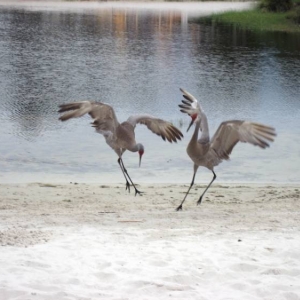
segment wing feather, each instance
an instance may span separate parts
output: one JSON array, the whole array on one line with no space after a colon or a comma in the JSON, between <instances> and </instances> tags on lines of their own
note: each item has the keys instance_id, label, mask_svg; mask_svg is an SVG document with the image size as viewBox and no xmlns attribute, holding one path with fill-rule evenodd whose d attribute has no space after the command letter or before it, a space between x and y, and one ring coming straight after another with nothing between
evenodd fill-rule
<instances>
[{"instance_id":1,"label":"wing feather","mask_svg":"<svg viewBox=\"0 0 300 300\"><path fill-rule=\"evenodd\" d=\"M180 111L189 115L198 114L203 111L200 104L194 96L185 90L181 88L180 89L180 90L183 94L184 100L182 100L182 102L183 104L178 105L181 109Z\"/></svg>"},{"instance_id":2,"label":"wing feather","mask_svg":"<svg viewBox=\"0 0 300 300\"><path fill-rule=\"evenodd\" d=\"M274 128L262 124L245 121L237 120L232 120L221 123L218 129L213 137L211 141L211 147L220 159L224 159L227 160L233 149L238 142L250 143L261 148L269 147L269 142L273 142L276 135L276 133Z\"/></svg>"},{"instance_id":3,"label":"wing feather","mask_svg":"<svg viewBox=\"0 0 300 300\"><path fill-rule=\"evenodd\" d=\"M117 118L113 109L110 105L104 103L98 102L84 101L80 101L82 102L77 102L59 105L59 113L65 113L58 119L62 121L66 121L72 118L77 118L82 116L88 113L94 121L92 124L92 127L95 127L97 131L102 132L109 131L114 132L119 123L118 122Z\"/></svg>"},{"instance_id":4,"label":"wing feather","mask_svg":"<svg viewBox=\"0 0 300 300\"><path fill-rule=\"evenodd\" d=\"M134 127L138 124L142 124L146 125L148 129L152 131L154 133L162 137L163 141L167 139L170 143L174 142L178 142L176 141L182 139L183 135L179 129L177 128L171 123L167 121L157 118L154 117L150 115L145 114L143 115L134 115L128 118L127 122L129 122Z\"/></svg>"}]
</instances>

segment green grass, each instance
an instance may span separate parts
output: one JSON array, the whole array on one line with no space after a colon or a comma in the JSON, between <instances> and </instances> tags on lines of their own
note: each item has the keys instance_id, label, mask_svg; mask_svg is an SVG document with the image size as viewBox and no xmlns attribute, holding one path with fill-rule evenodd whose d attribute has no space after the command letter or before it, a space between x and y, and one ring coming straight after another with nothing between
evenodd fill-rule
<instances>
[{"instance_id":1,"label":"green grass","mask_svg":"<svg viewBox=\"0 0 300 300\"><path fill-rule=\"evenodd\" d=\"M287 18L288 13L277 13L265 12L258 10L246 10L248 11L232 12L228 12L220 14L212 15L208 17L202 18L203 21L207 21L212 22L228 24L235 24L242 28L254 30L265 31L270 31L293 32L300 32L300 26L295 23Z\"/></svg>"}]
</instances>

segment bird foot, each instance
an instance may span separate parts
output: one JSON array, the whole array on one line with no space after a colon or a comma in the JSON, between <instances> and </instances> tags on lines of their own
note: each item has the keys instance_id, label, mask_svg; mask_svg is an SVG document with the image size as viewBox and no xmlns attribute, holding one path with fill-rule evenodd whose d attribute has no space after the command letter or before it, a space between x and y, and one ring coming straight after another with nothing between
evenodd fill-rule
<instances>
[{"instance_id":1,"label":"bird foot","mask_svg":"<svg viewBox=\"0 0 300 300\"><path fill-rule=\"evenodd\" d=\"M128 181L126 183L126 191L128 189L129 194L130 192L130 185Z\"/></svg>"},{"instance_id":2,"label":"bird foot","mask_svg":"<svg viewBox=\"0 0 300 300\"><path fill-rule=\"evenodd\" d=\"M138 194L142 196L143 192L140 191L135 188L135 196Z\"/></svg>"},{"instance_id":3,"label":"bird foot","mask_svg":"<svg viewBox=\"0 0 300 300\"><path fill-rule=\"evenodd\" d=\"M202 201L202 198L201 198L197 201L197 205L200 205Z\"/></svg>"},{"instance_id":4,"label":"bird foot","mask_svg":"<svg viewBox=\"0 0 300 300\"><path fill-rule=\"evenodd\" d=\"M181 211L182 209L182 204L180 205L176 208L176 211Z\"/></svg>"}]
</instances>

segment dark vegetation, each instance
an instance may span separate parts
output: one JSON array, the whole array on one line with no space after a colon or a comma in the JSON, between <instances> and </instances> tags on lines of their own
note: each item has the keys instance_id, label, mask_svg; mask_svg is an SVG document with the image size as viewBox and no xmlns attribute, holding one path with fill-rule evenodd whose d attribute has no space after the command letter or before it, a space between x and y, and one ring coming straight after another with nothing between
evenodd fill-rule
<instances>
[{"instance_id":1,"label":"dark vegetation","mask_svg":"<svg viewBox=\"0 0 300 300\"><path fill-rule=\"evenodd\" d=\"M237 11L223 13L214 15L200 19L200 22L206 22L233 24L240 26L238 27L254 30L272 31L293 32L300 32L300 0L261 0L256 8L247 11L243 11L235 12Z\"/></svg>"},{"instance_id":2,"label":"dark vegetation","mask_svg":"<svg viewBox=\"0 0 300 300\"><path fill-rule=\"evenodd\" d=\"M292 9L293 5L293 4L292 0L261 0L261 1L259 4L259 8L270 12L286 12Z\"/></svg>"}]
</instances>

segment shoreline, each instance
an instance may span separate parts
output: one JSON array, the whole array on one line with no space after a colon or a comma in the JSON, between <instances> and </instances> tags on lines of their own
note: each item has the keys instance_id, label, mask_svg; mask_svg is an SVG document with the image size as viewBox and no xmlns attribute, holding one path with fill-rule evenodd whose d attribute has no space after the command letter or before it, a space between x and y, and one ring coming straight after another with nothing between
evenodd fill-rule
<instances>
[{"instance_id":1,"label":"shoreline","mask_svg":"<svg viewBox=\"0 0 300 300\"><path fill-rule=\"evenodd\" d=\"M214 220L220 225L224 225L221 220L215 220L216 211L222 214L229 209L234 213L231 217L234 221L242 210L246 214L256 210L256 206L261 207L257 213L264 215L269 209L290 212L297 212L300 219L300 184L276 184L216 183L212 185L205 195L201 204L197 207L196 202L208 184L194 184L183 206L183 211L176 212L175 210L182 200L189 187L189 184L136 184L137 188L143 192L142 196L135 196L133 187L130 193L125 190L125 184L98 184L71 182L73 183L51 183L33 182L22 184L0 184L0 230L13 226L28 227L34 229L34 224L43 221L45 228L52 227L56 230L60 225L60 218L64 218L77 227L83 224L89 224L94 227L102 225L94 221L94 215L98 216L99 212L106 213L113 211L119 217L123 215L135 219L142 215L149 221L152 217L156 220L158 215L162 217L166 214L166 223L184 217L189 227L193 228L194 224L189 224L189 215L196 217L196 214L211 213ZM266 220L258 219L258 216L251 215L256 221L262 225L261 229L265 230ZM115 225L119 218L112 218L110 223ZM244 226L250 228L251 220L247 220ZM51 222L47 219L43 216L51 216ZM154 227L159 224L152 223ZM300 229L300 223L296 226ZM274 229L279 229L276 225Z\"/></svg>"}]
</instances>

